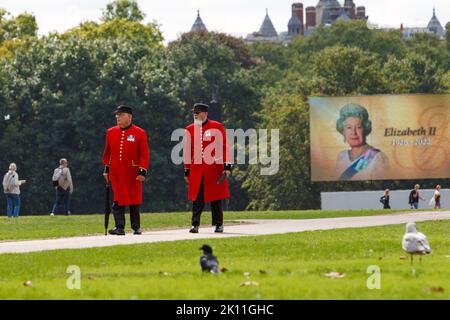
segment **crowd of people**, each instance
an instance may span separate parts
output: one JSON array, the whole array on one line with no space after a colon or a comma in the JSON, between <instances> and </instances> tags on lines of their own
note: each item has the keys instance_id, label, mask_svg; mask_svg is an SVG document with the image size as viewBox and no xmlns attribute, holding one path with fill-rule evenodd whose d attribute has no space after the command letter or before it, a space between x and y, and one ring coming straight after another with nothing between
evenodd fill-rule
<instances>
[{"instance_id":1,"label":"crowd of people","mask_svg":"<svg viewBox=\"0 0 450 320\"><path fill-rule=\"evenodd\" d=\"M419 190L421 185L416 184L411 192L410 190L408 203L411 209L419 209L419 201L427 201L420 194ZM441 186L437 185L434 192L432 197L430 199L429 204L432 208L437 209L441 209ZM390 193L389 195L390 190L386 189L383 195L380 199L380 201L383 205L383 209L391 209L390 202Z\"/></svg>"}]
</instances>

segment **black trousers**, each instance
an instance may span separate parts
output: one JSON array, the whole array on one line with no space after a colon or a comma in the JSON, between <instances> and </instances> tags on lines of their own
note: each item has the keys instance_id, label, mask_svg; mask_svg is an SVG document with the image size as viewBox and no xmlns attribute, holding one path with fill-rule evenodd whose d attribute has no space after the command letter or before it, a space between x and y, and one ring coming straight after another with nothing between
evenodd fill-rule
<instances>
[{"instance_id":1,"label":"black trousers","mask_svg":"<svg viewBox=\"0 0 450 320\"><path fill-rule=\"evenodd\" d=\"M193 202L192 213L192 226L200 226L200 219L205 205L204 198L204 190L203 177L202 179L200 187L196 200ZM223 215L222 200L217 200L215 201L211 201L212 225L221 226L223 225Z\"/></svg>"},{"instance_id":2,"label":"black trousers","mask_svg":"<svg viewBox=\"0 0 450 320\"><path fill-rule=\"evenodd\" d=\"M114 202L112 208L113 213L115 221L115 225L117 229L124 229L125 227L126 222L125 217L125 207L127 206L120 206L119 207L118 202ZM137 230L140 229L140 220L139 205L130 205L130 220L131 226L133 230Z\"/></svg>"}]
</instances>

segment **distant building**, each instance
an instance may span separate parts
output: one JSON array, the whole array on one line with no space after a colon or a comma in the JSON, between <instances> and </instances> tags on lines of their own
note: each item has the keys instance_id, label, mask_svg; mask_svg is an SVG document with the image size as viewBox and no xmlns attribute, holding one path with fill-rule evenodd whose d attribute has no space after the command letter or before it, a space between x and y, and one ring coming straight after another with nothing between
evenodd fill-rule
<instances>
[{"instance_id":1,"label":"distant building","mask_svg":"<svg viewBox=\"0 0 450 320\"><path fill-rule=\"evenodd\" d=\"M304 25L303 20L304 22L303 13L303 4L301 3L296 3L292 4L292 14L291 18L288 23L288 36L304 35Z\"/></svg>"},{"instance_id":2,"label":"distant building","mask_svg":"<svg viewBox=\"0 0 450 320\"><path fill-rule=\"evenodd\" d=\"M331 24L338 19L342 12L342 8L340 4L337 0L320 0L318 4L316 6L316 20L317 24Z\"/></svg>"},{"instance_id":3,"label":"distant building","mask_svg":"<svg viewBox=\"0 0 450 320\"><path fill-rule=\"evenodd\" d=\"M292 41L294 37L309 36L317 26L322 25L328 26L337 21L364 20L367 21L366 8L363 6L356 6L353 0L345 0L343 7L338 0L319 0L316 6L311 6L304 8L303 4L299 2L293 3L291 7L291 17L288 22L286 32L278 33L275 28L269 16L268 10L266 8L266 14L259 30L246 36L245 41L250 44L257 42L269 42L273 43L286 44ZM445 30L442 26L436 15L436 10L433 8L433 15L430 21L426 27L410 27L404 28L402 23L400 29L405 38L410 38L417 33L433 33L442 39L445 37ZM198 11L197 17L190 31L208 31L200 16L200 12ZM381 30L393 30L393 28L381 28Z\"/></svg>"},{"instance_id":4,"label":"distant building","mask_svg":"<svg viewBox=\"0 0 450 320\"><path fill-rule=\"evenodd\" d=\"M436 16L435 7L433 10L433 15L427 27L430 31L436 34L440 37L442 38L445 37L445 31L440 22L437 18Z\"/></svg>"},{"instance_id":5,"label":"distant building","mask_svg":"<svg viewBox=\"0 0 450 320\"><path fill-rule=\"evenodd\" d=\"M336 21L344 20L345 21L357 19L369 19L366 15L365 7L356 7L353 0L345 0L343 7L337 0L320 0L315 7L307 7L304 12L304 5L298 2L292 4L291 8L292 12L291 17L287 26L289 31L285 32L277 33L267 12L262 25L259 31L248 35L245 40L248 43L260 42L289 43L295 36L308 36L314 29L317 25L330 25Z\"/></svg>"},{"instance_id":6,"label":"distant building","mask_svg":"<svg viewBox=\"0 0 450 320\"><path fill-rule=\"evenodd\" d=\"M259 31L253 33L248 35L245 40L247 43L262 42L282 43L284 39L284 35L279 36L269 16L267 8L266 11L266 15L260 28Z\"/></svg>"},{"instance_id":7,"label":"distant building","mask_svg":"<svg viewBox=\"0 0 450 320\"><path fill-rule=\"evenodd\" d=\"M197 17L191 29L191 32L198 31L207 31L207 29L200 16L200 12L198 9L197 14L198 12Z\"/></svg>"},{"instance_id":8,"label":"distant building","mask_svg":"<svg viewBox=\"0 0 450 320\"><path fill-rule=\"evenodd\" d=\"M430 21L427 26L428 27L412 27L404 28L402 24L400 30L402 31L403 35L405 38L409 38L413 37L414 34L421 33L436 34L440 39L444 39L446 33L444 28L442 26L436 15L436 11L437 10L433 9L433 15Z\"/></svg>"}]
</instances>

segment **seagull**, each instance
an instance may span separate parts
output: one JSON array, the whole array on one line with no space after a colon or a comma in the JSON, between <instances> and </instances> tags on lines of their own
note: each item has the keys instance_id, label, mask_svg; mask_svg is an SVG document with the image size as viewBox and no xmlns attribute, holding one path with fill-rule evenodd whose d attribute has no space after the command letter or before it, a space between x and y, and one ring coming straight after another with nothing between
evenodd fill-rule
<instances>
[{"instance_id":1,"label":"seagull","mask_svg":"<svg viewBox=\"0 0 450 320\"><path fill-rule=\"evenodd\" d=\"M403 237L402 246L404 251L410 254L411 258L411 266L413 263L413 255L420 255L420 263L423 255L430 254L431 250L428 239L424 234L417 231L415 223L407 223L406 228L406 232Z\"/></svg>"},{"instance_id":2,"label":"seagull","mask_svg":"<svg viewBox=\"0 0 450 320\"><path fill-rule=\"evenodd\" d=\"M216 257L212 253L212 248L208 244L204 244L199 250L203 250L203 254L200 258L200 264L203 272L207 271L212 273L217 274L219 273L218 266L218 261Z\"/></svg>"}]
</instances>

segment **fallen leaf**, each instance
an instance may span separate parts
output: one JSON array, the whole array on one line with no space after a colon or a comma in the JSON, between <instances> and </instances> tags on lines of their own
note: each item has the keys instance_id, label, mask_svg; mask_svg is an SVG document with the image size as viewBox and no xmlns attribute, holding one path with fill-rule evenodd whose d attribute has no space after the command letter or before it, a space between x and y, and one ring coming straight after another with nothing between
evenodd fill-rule
<instances>
[{"instance_id":1,"label":"fallen leaf","mask_svg":"<svg viewBox=\"0 0 450 320\"><path fill-rule=\"evenodd\" d=\"M241 288L243 286L259 286L259 283L255 281L246 281L240 284Z\"/></svg>"},{"instance_id":2,"label":"fallen leaf","mask_svg":"<svg viewBox=\"0 0 450 320\"><path fill-rule=\"evenodd\" d=\"M96 280L96 278L92 276L88 276L88 280Z\"/></svg>"},{"instance_id":3,"label":"fallen leaf","mask_svg":"<svg viewBox=\"0 0 450 320\"><path fill-rule=\"evenodd\" d=\"M264 270L259 270L260 274L266 274L268 273Z\"/></svg>"},{"instance_id":4,"label":"fallen leaf","mask_svg":"<svg viewBox=\"0 0 450 320\"><path fill-rule=\"evenodd\" d=\"M343 278L347 275L344 273L335 272L331 272L327 274L324 274L325 277L332 278Z\"/></svg>"},{"instance_id":5,"label":"fallen leaf","mask_svg":"<svg viewBox=\"0 0 450 320\"><path fill-rule=\"evenodd\" d=\"M224 273L228 271L228 269L227 268L223 268L219 270L223 273Z\"/></svg>"},{"instance_id":6,"label":"fallen leaf","mask_svg":"<svg viewBox=\"0 0 450 320\"><path fill-rule=\"evenodd\" d=\"M442 287L431 287L430 290L430 292L433 292L444 293L444 288Z\"/></svg>"},{"instance_id":7,"label":"fallen leaf","mask_svg":"<svg viewBox=\"0 0 450 320\"><path fill-rule=\"evenodd\" d=\"M33 285L31 281L27 281L22 284L25 286L33 286Z\"/></svg>"},{"instance_id":8,"label":"fallen leaf","mask_svg":"<svg viewBox=\"0 0 450 320\"><path fill-rule=\"evenodd\" d=\"M404 260L409 259L405 256L400 256L400 260Z\"/></svg>"}]
</instances>

